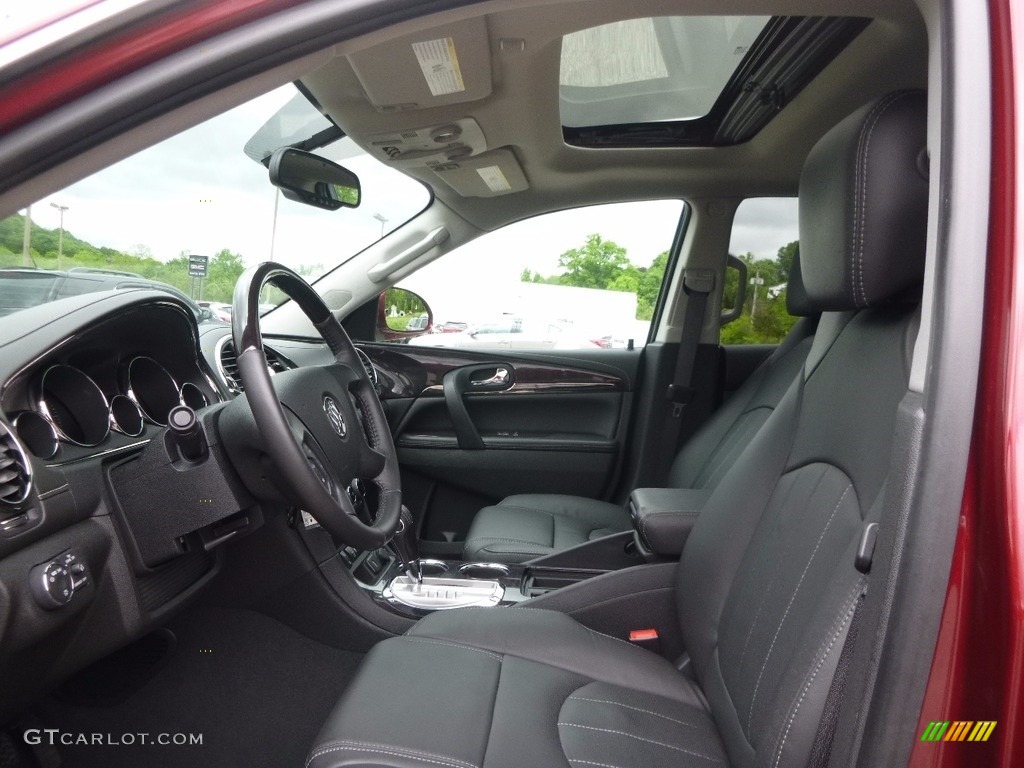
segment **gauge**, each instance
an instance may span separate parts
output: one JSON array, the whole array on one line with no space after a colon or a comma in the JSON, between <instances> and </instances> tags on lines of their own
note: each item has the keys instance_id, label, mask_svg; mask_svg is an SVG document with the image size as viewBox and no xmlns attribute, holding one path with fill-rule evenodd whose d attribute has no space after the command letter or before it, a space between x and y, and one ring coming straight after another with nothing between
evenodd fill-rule
<instances>
[{"instance_id":1,"label":"gauge","mask_svg":"<svg viewBox=\"0 0 1024 768\"><path fill-rule=\"evenodd\" d=\"M52 423L38 413L31 411L23 411L16 416L13 422L16 432L22 443L36 456L43 459L50 459L55 456L59 448L58 435Z\"/></svg>"},{"instance_id":2,"label":"gauge","mask_svg":"<svg viewBox=\"0 0 1024 768\"><path fill-rule=\"evenodd\" d=\"M151 357L137 356L130 361L127 368L127 395L139 406L145 418L158 425L166 427L169 411L180 404L179 386L165 367Z\"/></svg>"},{"instance_id":3,"label":"gauge","mask_svg":"<svg viewBox=\"0 0 1024 768\"><path fill-rule=\"evenodd\" d=\"M109 434L109 409L107 401L101 389L90 377L80 370L69 365L60 364L49 367L43 375L39 405L42 413L54 427L61 438L79 446L92 447L101 443Z\"/></svg>"},{"instance_id":4,"label":"gauge","mask_svg":"<svg viewBox=\"0 0 1024 768\"><path fill-rule=\"evenodd\" d=\"M189 407L197 411L205 407L209 404L207 397L197 385L191 382L186 382L181 386L180 395L180 403Z\"/></svg>"},{"instance_id":5,"label":"gauge","mask_svg":"<svg viewBox=\"0 0 1024 768\"><path fill-rule=\"evenodd\" d=\"M124 395L116 395L110 401L110 420L111 428L120 433L132 437L137 437L141 435L144 429L144 423L142 411L135 401Z\"/></svg>"}]
</instances>

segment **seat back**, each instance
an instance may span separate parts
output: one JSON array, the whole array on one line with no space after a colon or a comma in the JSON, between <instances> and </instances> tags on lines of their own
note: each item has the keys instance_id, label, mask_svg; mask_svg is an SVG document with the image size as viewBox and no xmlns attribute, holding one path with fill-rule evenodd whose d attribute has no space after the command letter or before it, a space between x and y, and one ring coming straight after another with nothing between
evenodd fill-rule
<instances>
[{"instance_id":1,"label":"seat back","mask_svg":"<svg viewBox=\"0 0 1024 768\"><path fill-rule=\"evenodd\" d=\"M809 301L824 313L801 375L712 495L686 543L678 572L678 610L686 646L734 766L798 766L807 762L850 621L867 581L855 567L855 553L867 520L881 517L898 405L906 392L919 314L918 297L925 251L928 180L924 162L926 103L920 92L899 92L856 112L827 134L811 151L801 179L800 199L802 270Z\"/></svg>"},{"instance_id":2,"label":"seat back","mask_svg":"<svg viewBox=\"0 0 1024 768\"><path fill-rule=\"evenodd\" d=\"M668 472L665 486L676 488L714 488L723 477L752 438L764 424L798 373L809 351L818 320L818 314L807 301L797 253L791 269L787 289L787 308L790 314L800 318L776 349L716 411L684 445L676 456Z\"/></svg>"}]
</instances>

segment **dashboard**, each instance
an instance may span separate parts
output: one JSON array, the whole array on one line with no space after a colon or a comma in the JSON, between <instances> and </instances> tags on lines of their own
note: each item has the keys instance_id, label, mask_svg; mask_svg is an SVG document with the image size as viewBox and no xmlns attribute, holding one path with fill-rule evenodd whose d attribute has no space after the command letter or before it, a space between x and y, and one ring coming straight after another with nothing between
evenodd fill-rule
<instances>
[{"instance_id":1,"label":"dashboard","mask_svg":"<svg viewBox=\"0 0 1024 768\"><path fill-rule=\"evenodd\" d=\"M182 404L206 414L232 398L211 362L213 349L204 350L194 316L186 306L162 292L142 290L88 295L23 310L0 326L0 679L4 679L0 718L7 716L74 671L148 630L187 600L218 571L220 560L213 540L241 527L260 523L260 509L239 485L223 478L227 460L217 445L208 446L212 460L201 473L180 461L169 460L163 442L171 410Z\"/></svg>"}]
</instances>

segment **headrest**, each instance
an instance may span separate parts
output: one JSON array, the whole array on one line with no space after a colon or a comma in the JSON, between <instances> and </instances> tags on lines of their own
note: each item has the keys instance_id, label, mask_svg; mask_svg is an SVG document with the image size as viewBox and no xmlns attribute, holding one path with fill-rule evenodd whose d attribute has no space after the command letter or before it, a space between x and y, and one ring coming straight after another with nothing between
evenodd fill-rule
<instances>
[{"instance_id":1,"label":"headrest","mask_svg":"<svg viewBox=\"0 0 1024 768\"><path fill-rule=\"evenodd\" d=\"M920 91L900 91L887 96L858 110L829 131L810 151L801 176L799 202L801 269L805 291L814 310L844 311L873 305L894 297L923 279L927 228L928 178L926 144L926 95Z\"/></svg>"},{"instance_id":2,"label":"headrest","mask_svg":"<svg viewBox=\"0 0 1024 768\"><path fill-rule=\"evenodd\" d=\"M800 261L799 245L792 261L789 275L786 296L786 305L788 314L795 316L808 316L816 313L816 309L810 301L803 283Z\"/></svg>"}]
</instances>

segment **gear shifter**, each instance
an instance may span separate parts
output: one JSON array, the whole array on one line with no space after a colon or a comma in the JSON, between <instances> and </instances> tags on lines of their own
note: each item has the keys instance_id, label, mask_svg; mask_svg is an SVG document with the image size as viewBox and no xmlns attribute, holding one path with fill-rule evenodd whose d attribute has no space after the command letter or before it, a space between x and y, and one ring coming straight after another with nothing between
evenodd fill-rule
<instances>
[{"instance_id":1,"label":"gear shifter","mask_svg":"<svg viewBox=\"0 0 1024 768\"><path fill-rule=\"evenodd\" d=\"M417 584L422 584L422 570L412 513L403 505L401 509L400 522L392 540L393 545L403 566L405 572L411 580L415 580Z\"/></svg>"}]
</instances>

